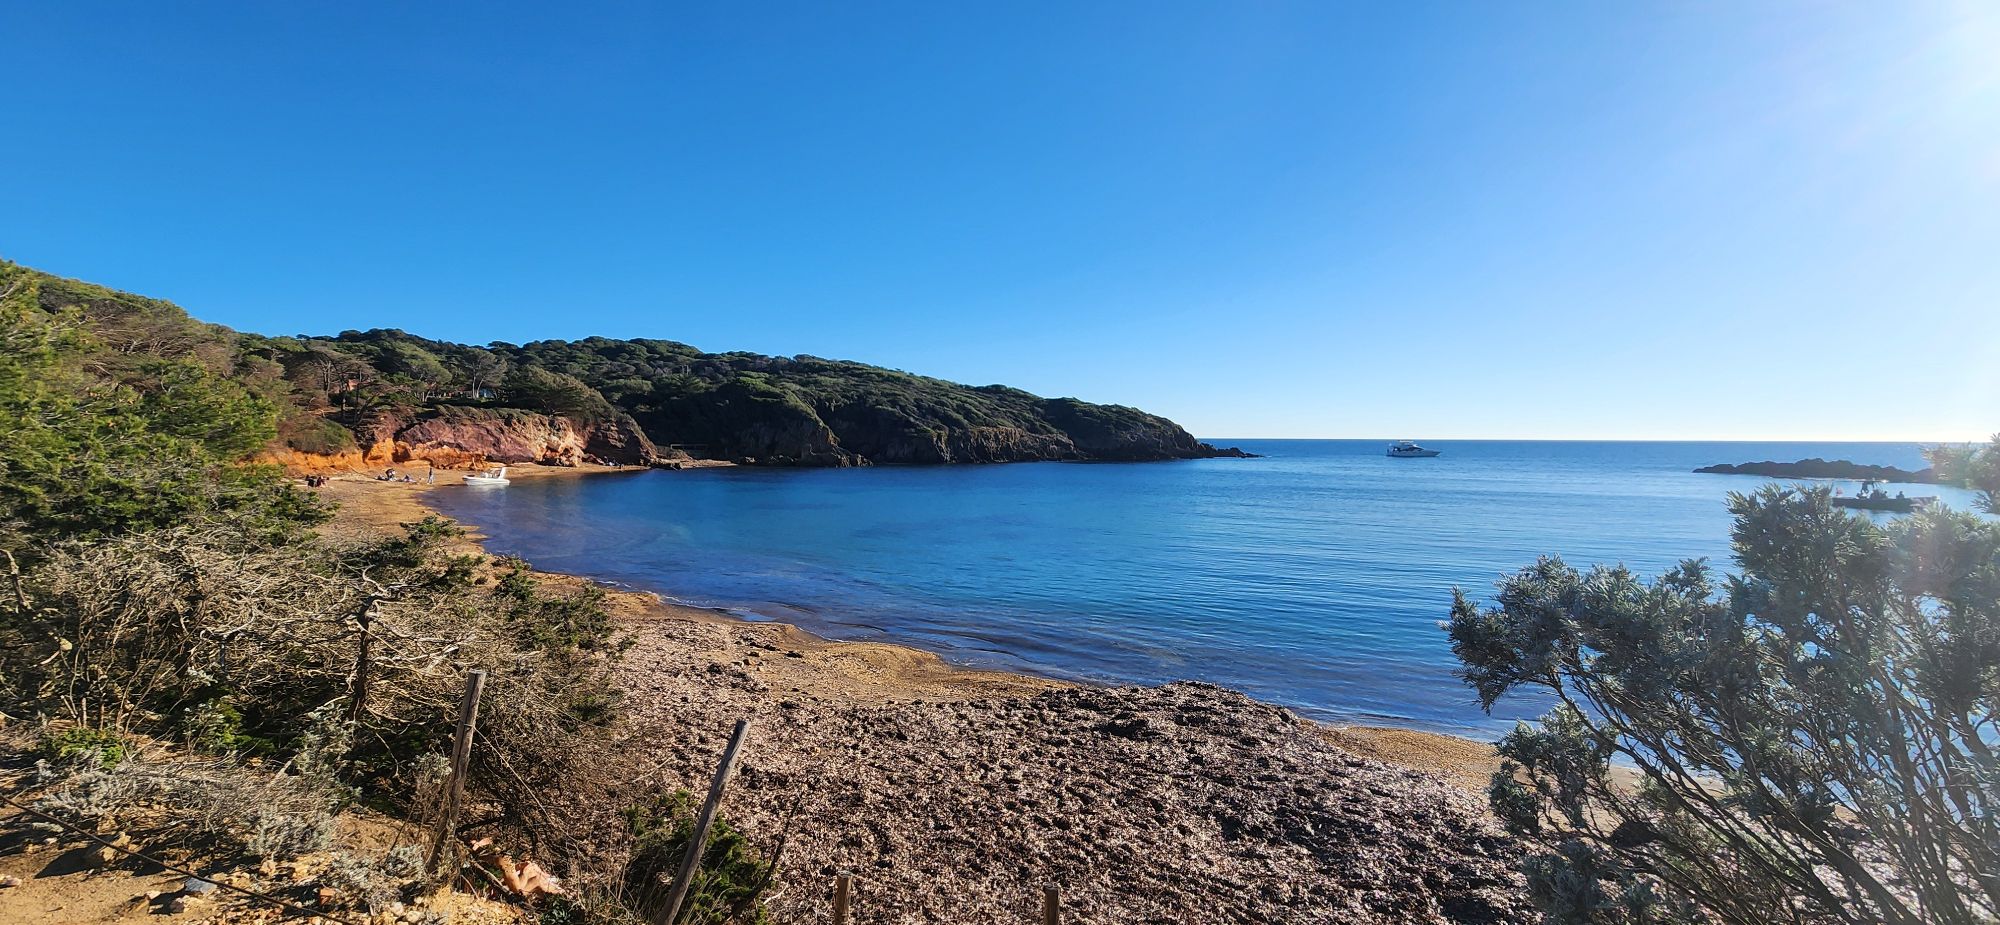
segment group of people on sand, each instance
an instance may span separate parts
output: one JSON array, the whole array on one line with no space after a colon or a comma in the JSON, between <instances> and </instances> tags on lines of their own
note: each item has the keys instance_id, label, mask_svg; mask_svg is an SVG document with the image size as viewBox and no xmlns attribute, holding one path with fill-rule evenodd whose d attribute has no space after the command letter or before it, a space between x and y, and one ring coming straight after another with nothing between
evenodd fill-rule
<instances>
[{"instance_id":1,"label":"group of people on sand","mask_svg":"<svg viewBox=\"0 0 2000 925\"><path fill-rule=\"evenodd\" d=\"M407 473L399 473L394 467L386 468L380 475L374 477L375 481L383 482L410 483L418 482L414 475ZM306 487L319 488L326 486L332 478L328 474L307 474L301 480ZM422 481L426 484L435 484L436 471L433 467Z\"/></svg>"}]
</instances>

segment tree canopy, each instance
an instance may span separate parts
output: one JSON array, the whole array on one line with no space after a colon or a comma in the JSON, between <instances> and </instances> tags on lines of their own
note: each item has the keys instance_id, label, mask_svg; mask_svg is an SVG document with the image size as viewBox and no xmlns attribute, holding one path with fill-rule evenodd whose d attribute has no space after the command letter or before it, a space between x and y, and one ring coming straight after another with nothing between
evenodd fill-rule
<instances>
[{"instance_id":1,"label":"tree canopy","mask_svg":"<svg viewBox=\"0 0 2000 925\"><path fill-rule=\"evenodd\" d=\"M1988 444L1968 446L1942 446L1930 448L1926 454L1938 473L1940 482L1959 485L1979 492L1981 508L1990 513L2000 514L2000 434L1995 434Z\"/></svg>"},{"instance_id":2,"label":"tree canopy","mask_svg":"<svg viewBox=\"0 0 2000 925\"><path fill-rule=\"evenodd\" d=\"M1501 582L1494 608L1457 593L1448 629L1465 677L1488 707L1517 688L1544 691L1559 703L1537 728L1523 724L1499 744L1507 763L1491 782L1491 806L1514 831L1547 847L1527 869L1534 897L1552 922L1894 923L1907 925L1991 923L2000 912L2000 726L2000 523L1940 509L1882 525L1833 507L1828 491L1770 488L1730 499L1738 575L1724 577L1695 560L1648 581L1619 566L1578 569L1548 558Z\"/></svg>"},{"instance_id":3,"label":"tree canopy","mask_svg":"<svg viewBox=\"0 0 2000 925\"><path fill-rule=\"evenodd\" d=\"M220 370L234 370L232 349L217 349L216 333L144 302L125 304L119 295L50 279L9 264L0 264L0 547L18 555L50 542L170 524L233 512L258 529L282 530L317 520L314 501L265 472L241 465L245 458L275 437L277 413L273 402Z\"/></svg>"}]
</instances>

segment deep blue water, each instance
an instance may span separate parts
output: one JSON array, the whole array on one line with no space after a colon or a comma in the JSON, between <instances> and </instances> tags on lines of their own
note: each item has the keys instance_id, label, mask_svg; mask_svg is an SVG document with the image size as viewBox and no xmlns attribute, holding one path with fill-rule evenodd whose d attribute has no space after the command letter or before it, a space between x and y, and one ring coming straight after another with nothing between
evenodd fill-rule
<instances>
[{"instance_id":1,"label":"deep blue water","mask_svg":"<svg viewBox=\"0 0 2000 925\"><path fill-rule=\"evenodd\" d=\"M492 551L522 555L541 567L654 590L681 601L791 622L829 637L891 640L930 649L958 662L1090 681L1153 682L1192 678L1223 684L1319 717L1466 733L1487 733L1542 711L1539 702L1504 703L1488 718L1460 680L1439 621L1447 616L1453 585L1487 597L1495 580L1547 553L1581 564L1620 562L1650 574L1691 556L1729 565L1727 492L1754 489L1763 478L1691 474L1708 463L1819 457L1918 468L1924 463L1915 444L1438 441L1439 459L1386 459L1383 440L1360 441L1228 441L1268 457L1143 464L1029 464L829 470L715 469L521 481L503 489L446 488L431 495L441 509L487 532ZM1911 494L1939 494L1970 510L1970 493L1919 485Z\"/></svg>"}]
</instances>

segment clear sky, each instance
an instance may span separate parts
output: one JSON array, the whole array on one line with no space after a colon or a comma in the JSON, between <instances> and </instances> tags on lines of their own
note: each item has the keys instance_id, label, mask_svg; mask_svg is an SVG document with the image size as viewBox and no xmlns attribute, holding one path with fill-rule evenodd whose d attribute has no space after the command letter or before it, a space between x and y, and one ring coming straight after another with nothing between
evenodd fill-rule
<instances>
[{"instance_id":1,"label":"clear sky","mask_svg":"<svg viewBox=\"0 0 2000 925\"><path fill-rule=\"evenodd\" d=\"M475 343L593 335L670 337L704 348L851 358L950 378L1141 406L1208 436L1968 439L2000 430L2000 3L1303 3L511 4L507 3L9 3L0 166L0 257L176 301L205 319L272 334L384 327Z\"/></svg>"}]
</instances>

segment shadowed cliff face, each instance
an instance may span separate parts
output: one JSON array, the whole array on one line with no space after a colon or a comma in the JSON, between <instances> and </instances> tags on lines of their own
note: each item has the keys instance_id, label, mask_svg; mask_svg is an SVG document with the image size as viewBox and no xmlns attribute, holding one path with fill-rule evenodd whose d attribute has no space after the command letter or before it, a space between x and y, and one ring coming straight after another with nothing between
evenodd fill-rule
<instances>
[{"instance_id":1,"label":"shadowed cliff face","mask_svg":"<svg viewBox=\"0 0 2000 925\"><path fill-rule=\"evenodd\" d=\"M1202 444L1172 421L1125 407L1093 405L1072 399L1034 400L1030 414L981 416L937 413L936 409L879 406L850 401L817 408L793 395L776 396L728 385L716 391L687 396L673 403L671 411L641 412L640 422L649 433L671 435L671 442L689 444L694 455L771 465L843 466L1020 462L1024 461L1147 461L1248 455Z\"/></svg>"}]
</instances>

